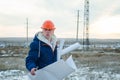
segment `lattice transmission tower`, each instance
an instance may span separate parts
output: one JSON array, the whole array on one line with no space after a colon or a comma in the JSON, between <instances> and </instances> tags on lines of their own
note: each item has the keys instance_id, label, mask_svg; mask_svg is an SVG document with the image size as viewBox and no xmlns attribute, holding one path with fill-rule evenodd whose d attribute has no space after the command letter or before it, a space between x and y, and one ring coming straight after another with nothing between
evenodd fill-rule
<instances>
[{"instance_id":1,"label":"lattice transmission tower","mask_svg":"<svg viewBox=\"0 0 120 80\"><path fill-rule=\"evenodd\" d=\"M83 35L83 50L84 50L88 51L89 49L90 42L89 41L89 0L84 0L84 22Z\"/></svg>"}]
</instances>

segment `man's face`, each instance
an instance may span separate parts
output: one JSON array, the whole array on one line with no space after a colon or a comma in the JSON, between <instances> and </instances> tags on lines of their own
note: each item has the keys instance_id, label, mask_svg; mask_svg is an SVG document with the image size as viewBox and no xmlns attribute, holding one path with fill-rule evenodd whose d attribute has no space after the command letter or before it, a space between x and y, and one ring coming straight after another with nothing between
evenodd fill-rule
<instances>
[{"instance_id":1,"label":"man's face","mask_svg":"<svg viewBox=\"0 0 120 80\"><path fill-rule=\"evenodd\" d=\"M51 37L54 33L54 29L43 29L43 35L48 39L52 38Z\"/></svg>"}]
</instances>

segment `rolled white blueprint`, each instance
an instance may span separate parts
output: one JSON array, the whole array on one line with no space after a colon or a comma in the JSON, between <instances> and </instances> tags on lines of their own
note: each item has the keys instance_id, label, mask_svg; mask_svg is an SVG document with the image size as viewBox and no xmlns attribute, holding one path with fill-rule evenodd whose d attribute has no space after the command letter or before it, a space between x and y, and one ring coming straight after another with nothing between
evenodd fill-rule
<instances>
[{"instance_id":1,"label":"rolled white blueprint","mask_svg":"<svg viewBox=\"0 0 120 80\"><path fill-rule=\"evenodd\" d=\"M65 40L60 40L60 42L59 47L57 51L58 51L57 54L57 60L60 60L61 56L61 54L64 44Z\"/></svg>"},{"instance_id":2,"label":"rolled white blueprint","mask_svg":"<svg viewBox=\"0 0 120 80\"><path fill-rule=\"evenodd\" d=\"M57 60L60 60L61 56L59 49L57 55Z\"/></svg>"},{"instance_id":3,"label":"rolled white blueprint","mask_svg":"<svg viewBox=\"0 0 120 80\"><path fill-rule=\"evenodd\" d=\"M62 50L64 45L65 40L60 40L60 42L59 49Z\"/></svg>"},{"instance_id":4,"label":"rolled white blueprint","mask_svg":"<svg viewBox=\"0 0 120 80\"><path fill-rule=\"evenodd\" d=\"M80 44L78 43L74 43L76 44L73 44L66 48L61 51L61 55L63 55L72 51L80 47Z\"/></svg>"}]
</instances>

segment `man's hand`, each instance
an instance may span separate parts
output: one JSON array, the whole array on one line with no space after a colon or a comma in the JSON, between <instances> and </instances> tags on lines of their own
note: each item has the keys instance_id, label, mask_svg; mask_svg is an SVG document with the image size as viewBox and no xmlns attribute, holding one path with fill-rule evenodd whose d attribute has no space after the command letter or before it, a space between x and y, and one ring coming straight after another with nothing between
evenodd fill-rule
<instances>
[{"instance_id":1,"label":"man's hand","mask_svg":"<svg viewBox=\"0 0 120 80\"><path fill-rule=\"evenodd\" d=\"M35 70L36 72L37 68L32 68L30 72L32 74L30 75L35 75Z\"/></svg>"}]
</instances>

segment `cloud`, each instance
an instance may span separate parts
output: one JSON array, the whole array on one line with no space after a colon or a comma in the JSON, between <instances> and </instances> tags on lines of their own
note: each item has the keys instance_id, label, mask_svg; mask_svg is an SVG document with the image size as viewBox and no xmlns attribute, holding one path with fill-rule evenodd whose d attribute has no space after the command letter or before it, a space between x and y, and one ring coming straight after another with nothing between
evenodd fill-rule
<instances>
[{"instance_id":1,"label":"cloud","mask_svg":"<svg viewBox=\"0 0 120 80\"><path fill-rule=\"evenodd\" d=\"M107 16L111 15L112 16L119 15L120 11L120 4L119 6L120 1L118 0L113 0L115 1L111 0L102 0L94 1L96 0L91 0L90 3L90 18L91 22L95 21L101 17L104 16L108 15Z\"/></svg>"},{"instance_id":2,"label":"cloud","mask_svg":"<svg viewBox=\"0 0 120 80\"><path fill-rule=\"evenodd\" d=\"M22 27L16 28L18 27L12 26L10 27L5 27L7 28L3 27L0 27L0 32L2 32L0 35L0 37L9 37L10 36L15 37L19 36L20 37L24 36L23 37L25 36L25 29Z\"/></svg>"},{"instance_id":3,"label":"cloud","mask_svg":"<svg viewBox=\"0 0 120 80\"><path fill-rule=\"evenodd\" d=\"M61 37L75 37L76 33L76 26L77 12L78 8L80 11L80 15L79 32L80 36L79 36L80 38L83 31L84 5L84 0L58 0L28 0L0 0L0 6L1 4L0 11L0 30L6 31L6 28L12 30L16 30L17 27L19 31L20 30L21 30L25 31L26 23L26 18L28 18L29 26L29 35L32 36L36 33L35 32L39 31L39 29L44 20L49 19L51 19L55 24L57 28L56 31L57 35ZM113 30L113 32L119 32L120 28L118 26L119 24L111 20L119 20L120 6L119 4L120 2L119 0L96 0L92 0L88 1L90 2L90 32L94 33L99 32L98 35L103 29L99 26L111 25L116 26L116 29ZM3 32L1 35L1 36L18 36L14 33L17 31L11 33L11 35L7 34L9 31L8 29L8 31L7 33ZM24 34L18 35L19 37L20 36L25 35L25 33L25 32L20 31ZM3 35L6 34L8 35ZM108 24L109 23L111 24ZM113 23L115 24L112 24ZM64 33L61 33L62 32Z\"/></svg>"},{"instance_id":4,"label":"cloud","mask_svg":"<svg viewBox=\"0 0 120 80\"><path fill-rule=\"evenodd\" d=\"M120 33L120 27L119 29L120 25L120 22L119 24L120 19L120 15L116 15L118 16L103 16L97 20L96 21L96 22L90 25L90 30L92 34L103 34L101 35L110 34L114 34L118 33L116 34ZM110 35L110 37L111 37L111 36Z\"/></svg>"}]
</instances>

